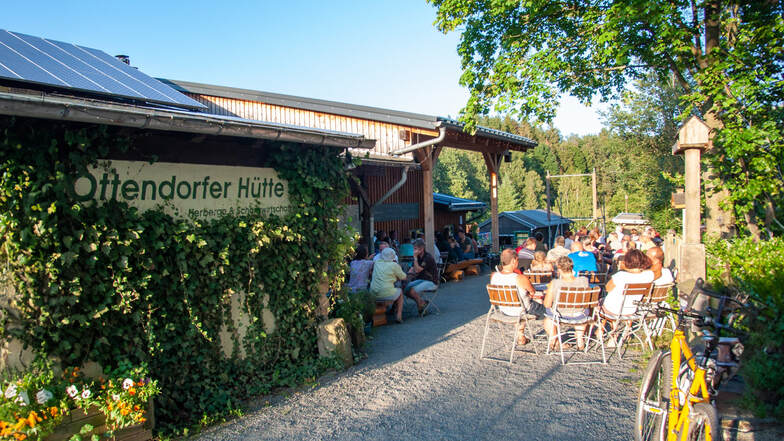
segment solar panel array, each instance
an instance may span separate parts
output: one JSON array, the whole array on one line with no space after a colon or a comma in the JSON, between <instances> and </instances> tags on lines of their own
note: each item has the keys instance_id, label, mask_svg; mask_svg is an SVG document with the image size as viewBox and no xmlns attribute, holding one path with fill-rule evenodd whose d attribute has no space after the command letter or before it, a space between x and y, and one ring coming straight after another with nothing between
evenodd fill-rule
<instances>
[{"instance_id":1,"label":"solar panel array","mask_svg":"<svg viewBox=\"0 0 784 441\"><path fill-rule=\"evenodd\" d=\"M0 29L0 80L5 79L55 88L82 92L189 109L204 109L205 106L157 80L146 75L138 70L99 50L67 43L21 34Z\"/></svg>"}]
</instances>

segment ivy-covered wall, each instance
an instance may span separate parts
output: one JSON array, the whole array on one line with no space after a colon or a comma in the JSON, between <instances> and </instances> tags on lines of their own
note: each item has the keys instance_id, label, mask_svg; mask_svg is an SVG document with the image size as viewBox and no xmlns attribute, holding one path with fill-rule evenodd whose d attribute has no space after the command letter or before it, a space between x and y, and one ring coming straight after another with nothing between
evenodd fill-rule
<instances>
[{"instance_id":1,"label":"ivy-covered wall","mask_svg":"<svg viewBox=\"0 0 784 441\"><path fill-rule=\"evenodd\" d=\"M145 147L145 137L136 132L96 126L79 126L49 121L0 117L0 235L0 263L14 294L3 314L3 336L17 338L38 354L59 359L63 365L74 366L93 360L109 370L121 362L146 363L163 392L155 403L158 423L164 430L196 423L203 415L216 414L236 406L239 400L280 386L293 385L318 374L327 362L318 358L316 328L319 283L328 280L339 284L344 276L342 264L351 246L351 239L338 225L340 204L349 190L337 150L324 147L277 144L265 147L269 163L288 184L294 210L284 218L235 217L192 223L175 219L159 211L142 212L113 201L102 204L76 204L68 188L68 177L100 158L125 157ZM241 306L248 315L249 325L242 333L233 328L231 296L243 292ZM220 333L235 335L231 357L222 355ZM265 308L275 316L275 330L267 333L263 317ZM239 141L226 138L226 150Z\"/></svg>"}]
</instances>

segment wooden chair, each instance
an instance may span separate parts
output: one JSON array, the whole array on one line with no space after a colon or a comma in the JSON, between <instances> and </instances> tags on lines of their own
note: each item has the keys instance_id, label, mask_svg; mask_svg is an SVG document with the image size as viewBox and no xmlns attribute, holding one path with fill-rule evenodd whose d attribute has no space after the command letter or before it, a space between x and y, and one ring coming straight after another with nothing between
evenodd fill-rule
<instances>
[{"instance_id":1,"label":"wooden chair","mask_svg":"<svg viewBox=\"0 0 784 441\"><path fill-rule=\"evenodd\" d=\"M526 275L536 290L536 297L541 300L544 296L544 292L546 289L546 285L550 283L553 278L553 272L546 272L529 270L522 273Z\"/></svg>"},{"instance_id":2,"label":"wooden chair","mask_svg":"<svg viewBox=\"0 0 784 441\"><path fill-rule=\"evenodd\" d=\"M606 272L582 271L578 272L578 276L583 276L588 278L589 284L599 286L603 291L605 287L608 279L608 273Z\"/></svg>"},{"instance_id":3,"label":"wooden chair","mask_svg":"<svg viewBox=\"0 0 784 441\"><path fill-rule=\"evenodd\" d=\"M622 359L623 348L629 338L633 336L639 341L641 348L645 346L645 342L640 335L642 329L639 325L640 321L640 315L637 311L637 305L641 299L650 294L653 284L654 283L632 283L625 286L622 293L623 298L620 309L621 313L620 315L611 314L602 308L599 311L599 315L603 322L602 327L604 331L604 322L610 322L612 326L612 330L608 333L609 338L616 339L616 348L619 359ZM628 314L622 314L627 305L635 305L635 311ZM616 337L620 332L620 338Z\"/></svg>"},{"instance_id":4,"label":"wooden chair","mask_svg":"<svg viewBox=\"0 0 784 441\"><path fill-rule=\"evenodd\" d=\"M512 364L514 353L520 333L520 325L525 322L530 341L535 353L538 354L534 339L534 335L529 322L529 318L519 294L516 286L489 285L489 283L486 287L491 305L486 316L486 322L480 354L480 359L485 359L484 355L487 335L489 330L490 322L493 321L497 323L502 334L503 332L503 325L513 325L515 330L511 346L509 364ZM510 307L521 308L522 313L517 316L510 316L501 312L500 307Z\"/></svg>"},{"instance_id":5,"label":"wooden chair","mask_svg":"<svg viewBox=\"0 0 784 441\"><path fill-rule=\"evenodd\" d=\"M592 331L598 322L598 308L601 289L597 287L562 287L558 292L553 304L552 320L554 324L562 365L567 364L564 354L564 344L562 328L565 326L590 325L584 335L584 353L588 351L591 341L596 343L601 347L602 364L607 364L603 339L591 337ZM590 314L577 317L563 316L561 311L569 309L580 310L590 309ZM573 364L584 364L601 363L598 361L587 361L573 362ZM548 340L547 354L550 354L550 345Z\"/></svg>"},{"instance_id":6,"label":"wooden chair","mask_svg":"<svg viewBox=\"0 0 784 441\"><path fill-rule=\"evenodd\" d=\"M670 296L671 289L674 287L674 283L653 286L649 295L643 297L639 304L643 306L639 324L642 328L646 337L646 341L651 350L654 350L653 345L652 338L660 335L666 329L673 333L676 325L672 314L658 315L653 311L653 306L666 303Z\"/></svg>"}]
</instances>

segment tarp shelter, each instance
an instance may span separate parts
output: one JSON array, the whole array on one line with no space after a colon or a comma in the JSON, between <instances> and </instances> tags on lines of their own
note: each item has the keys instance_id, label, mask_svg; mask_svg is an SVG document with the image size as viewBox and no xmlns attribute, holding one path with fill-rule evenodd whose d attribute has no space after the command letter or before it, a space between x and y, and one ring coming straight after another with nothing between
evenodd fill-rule
<instances>
[{"instance_id":1,"label":"tarp shelter","mask_svg":"<svg viewBox=\"0 0 784 441\"><path fill-rule=\"evenodd\" d=\"M650 224L649 220L645 218L643 214L639 213L620 213L612 219L611 222L622 226L642 226Z\"/></svg>"},{"instance_id":2,"label":"tarp shelter","mask_svg":"<svg viewBox=\"0 0 784 441\"><path fill-rule=\"evenodd\" d=\"M551 212L549 222L547 218L547 211L539 209L528 210L508 211L499 213L498 217L499 221L499 241L501 245L516 245L514 238L516 232L527 232L529 237L533 237L537 232L541 232L547 244L551 245L555 237L562 234L573 223L570 219L563 217ZM487 220L479 225L479 229L480 233L489 233L491 230L491 221Z\"/></svg>"}]
</instances>

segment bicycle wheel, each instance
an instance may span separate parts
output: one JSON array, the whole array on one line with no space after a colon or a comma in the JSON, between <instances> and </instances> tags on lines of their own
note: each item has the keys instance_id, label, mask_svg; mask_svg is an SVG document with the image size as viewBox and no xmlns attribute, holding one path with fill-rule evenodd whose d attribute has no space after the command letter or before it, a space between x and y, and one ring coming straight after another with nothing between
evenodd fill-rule
<instances>
[{"instance_id":1,"label":"bicycle wheel","mask_svg":"<svg viewBox=\"0 0 784 441\"><path fill-rule=\"evenodd\" d=\"M681 433L680 441L720 441L720 437L718 417L716 409L708 403L698 403L693 406L693 409L689 416L689 430L685 433Z\"/></svg>"},{"instance_id":2,"label":"bicycle wheel","mask_svg":"<svg viewBox=\"0 0 784 441\"><path fill-rule=\"evenodd\" d=\"M635 441L661 441L665 439L665 433L667 429L667 421L669 406L669 395L672 378L672 363L669 352L655 351L649 362L644 374L637 405L634 435Z\"/></svg>"}]
</instances>

